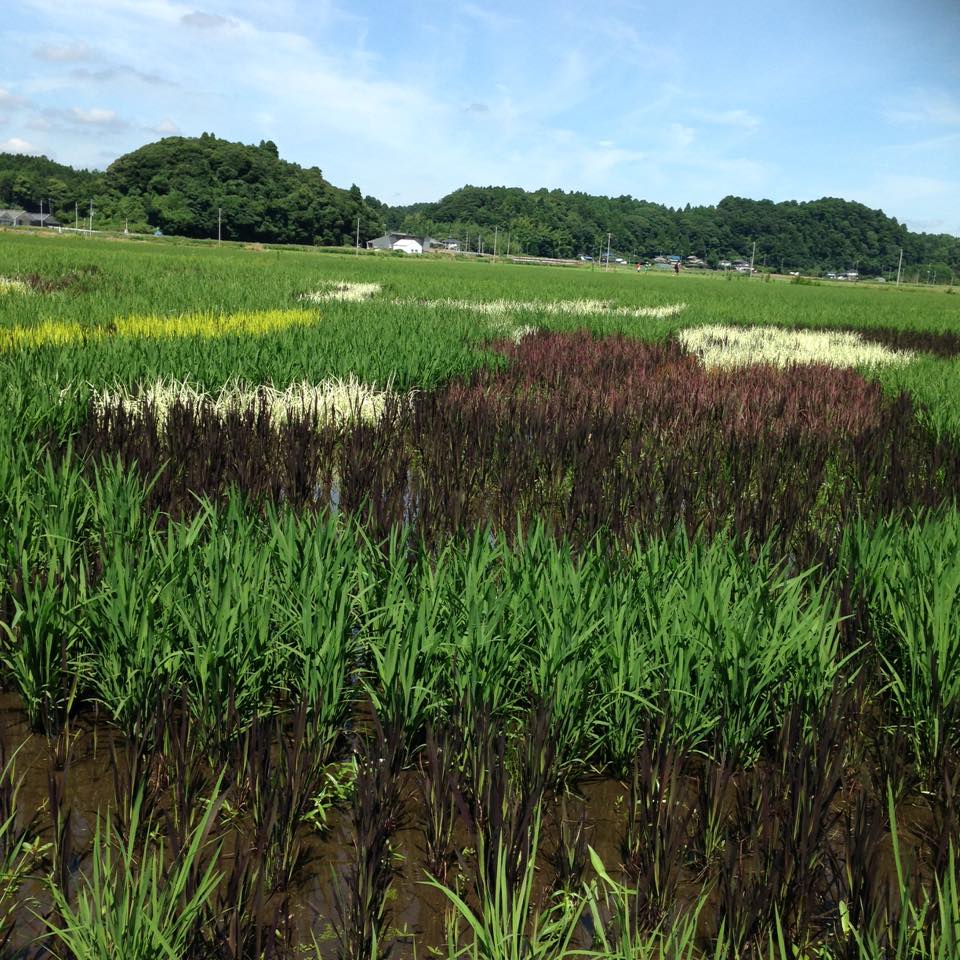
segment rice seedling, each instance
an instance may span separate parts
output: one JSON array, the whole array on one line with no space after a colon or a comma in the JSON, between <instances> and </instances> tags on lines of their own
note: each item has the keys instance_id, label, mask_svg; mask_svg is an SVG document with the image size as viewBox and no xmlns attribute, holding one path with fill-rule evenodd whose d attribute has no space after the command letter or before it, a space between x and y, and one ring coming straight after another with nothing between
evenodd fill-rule
<instances>
[{"instance_id":1,"label":"rice seedling","mask_svg":"<svg viewBox=\"0 0 960 960\"><path fill-rule=\"evenodd\" d=\"M703 894L692 909L677 917L661 920L651 928L638 925L635 902L639 896L637 892L612 878L598 854L591 847L590 856L596 878L587 886L586 900L593 932L593 946L584 952L587 956L609 960L695 960L702 955L698 948L697 927L706 898ZM711 954L716 960L725 955L720 946Z\"/></svg>"},{"instance_id":2,"label":"rice seedling","mask_svg":"<svg viewBox=\"0 0 960 960\"><path fill-rule=\"evenodd\" d=\"M162 840L149 831L132 830L126 843L116 837L110 814L98 822L94 835L91 874L83 879L74 903L55 885L51 892L61 920L49 926L50 950L64 960L98 960L119 955L130 960L155 960L159 957L184 957L200 935L200 927L206 906L219 879L214 858L208 856L204 848L219 804L211 800L199 825L192 834L188 845L172 867L168 864ZM201 869L199 883L190 891L189 877L203 860L209 861ZM131 821L136 825L143 812L138 798L131 813ZM146 845L138 850L132 838L147 835Z\"/></svg>"},{"instance_id":3,"label":"rice seedling","mask_svg":"<svg viewBox=\"0 0 960 960\"><path fill-rule=\"evenodd\" d=\"M492 874L482 880L476 909L459 893L429 877L426 882L440 891L449 899L453 913L448 925L447 960L463 956L478 960L544 960L569 956L583 907L582 899L562 896L544 906L536 904L534 888L536 862L534 856L525 862L519 875L512 877L511 853L502 839L491 854ZM536 849L540 828L539 813L530 826L532 847Z\"/></svg>"}]
</instances>

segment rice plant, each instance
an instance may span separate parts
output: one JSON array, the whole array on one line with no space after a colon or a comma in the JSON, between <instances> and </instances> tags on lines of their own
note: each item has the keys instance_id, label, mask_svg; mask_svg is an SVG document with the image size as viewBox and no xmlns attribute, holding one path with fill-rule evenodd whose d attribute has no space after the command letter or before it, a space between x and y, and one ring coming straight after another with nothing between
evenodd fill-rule
<instances>
[{"instance_id":1,"label":"rice plant","mask_svg":"<svg viewBox=\"0 0 960 960\"><path fill-rule=\"evenodd\" d=\"M64 960L99 960L120 956L134 960L184 957L198 942L205 910L219 879L214 858L204 847L219 805L212 800L182 855L170 866L162 840L146 830L147 843L139 850L133 841L142 831L133 828L126 842L116 836L111 815L99 820L94 833L91 872L82 881L74 903L55 885L50 891L61 920L49 930L49 949ZM140 798L135 799L130 822L136 827L144 814ZM199 882L191 885L191 875L199 868Z\"/></svg>"}]
</instances>

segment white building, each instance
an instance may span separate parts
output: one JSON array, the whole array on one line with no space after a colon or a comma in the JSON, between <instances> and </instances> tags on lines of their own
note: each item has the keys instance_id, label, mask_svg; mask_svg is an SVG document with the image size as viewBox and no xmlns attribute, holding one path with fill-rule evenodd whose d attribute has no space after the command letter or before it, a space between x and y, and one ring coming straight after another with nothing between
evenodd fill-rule
<instances>
[{"instance_id":1,"label":"white building","mask_svg":"<svg viewBox=\"0 0 960 960\"><path fill-rule=\"evenodd\" d=\"M432 237L396 232L392 232L367 242L367 249L396 250L409 254L421 254L428 251L438 243Z\"/></svg>"}]
</instances>

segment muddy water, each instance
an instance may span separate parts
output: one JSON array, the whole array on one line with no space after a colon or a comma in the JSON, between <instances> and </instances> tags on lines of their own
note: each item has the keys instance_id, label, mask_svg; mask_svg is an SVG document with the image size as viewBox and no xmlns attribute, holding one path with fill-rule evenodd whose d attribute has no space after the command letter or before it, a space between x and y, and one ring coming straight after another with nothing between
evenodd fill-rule
<instances>
[{"instance_id":1,"label":"muddy water","mask_svg":"<svg viewBox=\"0 0 960 960\"><path fill-rule=\"evenodd\" d=\"M67 736L56 742L31 732L15 697L0 698L0 731L9 756L16 750L16 775L21 784L16 807L20 827L32 822L40 839L52 843L51 788L59 789L66 800L63 809L69 812L68 855L65 870L74 891L89 872L96 819L116 804L118 774L123 775L124 740L115 730L91 717L75 722ZM446 948L445 916L450 902L440 890L428 884L423 829L426 814L419 787L419 772L402 773L402 814L393 841L395 875L387 897L386 941L394 944L392 955L403 958L421 956L428 947ZM348 807L333 811L325 832L303 823L300 836L306 860L289 895L288 912L294 942L309 943L316 938L324 957L335 957L336 885L346 881L354 854L351 815ZM596 777L578 782L563 803L553 795L546 798L535 895L544 903L556 884L552 856L560 845L562 818L572 827L583 817L586 843L595 849L614 876L623 876L621 864L629 795L624 783ZM52 904L44 883L38 877L23 888L11 945L31 957L44 956L41 938ZM706 938L716 932L719 905L715 873L709 878L686 851L677 884L676 905L693 904L709 879L714 888L701 915L700 933ZM900 815L901 842L908 871L920 863L918 837L931 826L927 808L905 804ZM468 892L473 881L472 840L461 822L455 831L454 844L458 858L447 880ZM843 868L842 818L828 840L832 855L824 858L826 870ZM876 867L889 885L894 875L889 831L884 832ZM221 867L226 873L231 869L236 832L224 824ZM684 801L692 807L696 796L695 783L685 780ZM581 931L584 945L589 942L585 920ZM838 810L850 801L840 797ZM836 904L823 904L831 914Z\"/></svg>"}]
</instances>

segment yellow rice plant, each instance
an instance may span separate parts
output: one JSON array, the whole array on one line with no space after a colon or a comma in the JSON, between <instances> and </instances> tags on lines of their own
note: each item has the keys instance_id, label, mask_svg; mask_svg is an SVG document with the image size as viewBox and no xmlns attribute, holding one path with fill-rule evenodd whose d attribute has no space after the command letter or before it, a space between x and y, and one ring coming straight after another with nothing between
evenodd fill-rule
<instances>
[{"instance_id":1,"label":"yellow rice plant","mask_svg":"<svg viewBox=\"0 0 960 960\"><path fill-rule=\"evenodd\" d=\"M837 367L876 366L908 363L914 355L905 351L897 351L880 344L867 341L858 333L850 331L829 331L799 330L770 326L739 326L708 325L684 329L678 333L678 339L687 350L698 355L706 367L735 367L756 364L768 364L781 367L793 364L825 364Z\"/></svg>"},{"instance_id":2,"label":"yellow rice plant","mask_svg":"<svg viewBox=\"0 0 960 960\"><path fill-rule=\"evenodd\" d=\"M303 309L248 311L225 314L210 312L186 314L176 316L136 315L117 319L115 326L117 335L127 337L152 338L197 337L213 338L235 335L262 336L294 327L310 325L316 321L316 313Z\"/></svg>"},{"instance_id":3,"label":"yellow rice plant","mask_svg":"<svg viewBox=\"0 0 960 960\"><path fill-rule=\"evenodd\" d=\"M75 322L44 321L38 324L28 326L0 327L0 352L10 350L25 349L48 345L63 346L75 343L101 339L103 331L96 327L85 327Z\"/></svg>"}]
</instances>

